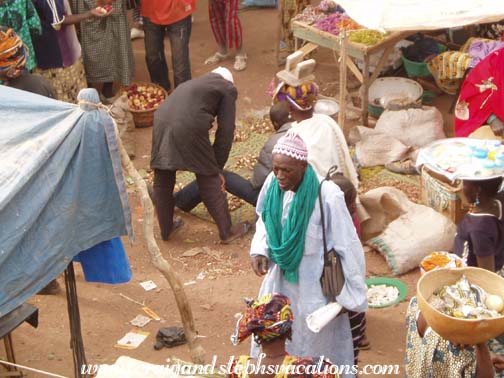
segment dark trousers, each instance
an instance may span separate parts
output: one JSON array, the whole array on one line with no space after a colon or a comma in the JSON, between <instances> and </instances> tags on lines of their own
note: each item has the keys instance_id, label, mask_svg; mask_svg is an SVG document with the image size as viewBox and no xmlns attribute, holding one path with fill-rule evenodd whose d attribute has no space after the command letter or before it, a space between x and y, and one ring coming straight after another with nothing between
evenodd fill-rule
<instances>
[{"instance_id":1,"label":"dark trousers","mask_svg":"<svg viewBox=\"0 0 504 378\"><path fill-rule=\"evenodd\" d=\"M209 213L217 224L221 240L227 239L230 233L232 223L226 199L226 194L221 191L221 183L219 175L208 176L200 175L196 175L196 180L199 188L201 188L201 198ZM162 240L168 240L173 227L173 221L175 200L173 194L176 178L176 171L162 170L155 169L154 174L154 189L153 193L154 199L154 204L156 208L161 234Z\"/></svg>"},{"instance_id":2,"label":"dark trousers","mask_svg":"<svg viewBox=\"0 0 504 378\"><path fill-rule=\"evenodd\" d=\"M258 196L261 188L253 188L249 180L247 180L235 173L227 171L223 172L226 182L226 190L230 193L244 200L250 204L256 206ZM197 181L194 181L187 185L180 191L175 194L175 205L180 209L186 212L190 211L202 201Z\"/></svg>"},{"instance_id":3,"label":"dark trousers","mask_svg":"<svg viewBox=\"0 0 504 378\"><path fill-rule=\"evenodd\" d=\"M143 26L145 34L144 40L146 53L146 62L151 81L161 86L168 91L171 89L168 67L164 50L164 38L166 33L170 41L175 87L184 82L191 79L191 71L189 53L189 43L192 26L192 21L191 16L189 16L173 24L167 25L160 25L152 23L148 18L144 18L144 22Z\"/></svg>"}]
</instances>

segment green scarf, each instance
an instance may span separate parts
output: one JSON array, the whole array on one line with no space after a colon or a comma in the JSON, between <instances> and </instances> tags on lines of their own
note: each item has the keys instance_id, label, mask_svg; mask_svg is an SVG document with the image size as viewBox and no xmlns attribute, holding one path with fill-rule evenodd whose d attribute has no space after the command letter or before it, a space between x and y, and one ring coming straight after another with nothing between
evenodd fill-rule
<instances>
[{"instance_id":1,"label":"green scarf","mask_svg":"<svg viewBox=\"0 0 504 378\"><path fill-rule=\"evenodd\" d=\"M281 268L285 278L288 282L295 283L298 281L298 269L304 252L306 232L310 217L313 211L318 195L319 181L312 167L308 164L307 168L304 174L303 180L296 192L288 213L286 221L283 227L281 223L283 210L283 205L284 191L280 189L276 177L272 180L267 193L262 218L265 224L271 260Z\"/></svg>"}]
</instances>

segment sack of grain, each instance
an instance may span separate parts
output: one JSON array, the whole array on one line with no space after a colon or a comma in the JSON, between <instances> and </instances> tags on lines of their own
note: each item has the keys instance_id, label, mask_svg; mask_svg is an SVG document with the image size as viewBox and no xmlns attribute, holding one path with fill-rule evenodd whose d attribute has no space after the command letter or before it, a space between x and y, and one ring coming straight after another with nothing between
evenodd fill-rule
<instances>
[{"instance_id":1,"label":"sack of grain","mask_svg":"<svg viewBox=\"0 0 504 378\"><path fill-rule=\"evenodd\" d=\"M456 231L456 225L445 217L434 210L426 206L415 204L410 202L407 211L389 224L381 234L367 241L366 244L383 254L386 259L388 264L394 275L400 275L418 267L421 261L433 251L451 250L453 244Z\"/></svg>"},{"instance_id":2,"label":"sack of grain","mask_svg":"<svg viewBox=\"0 0 504 378\"><path fill-rule=\"evenodd\" d=\"M398 140L391 136L382 132L362 126L356 126L350 130L349 137L349 142L355 145L355 151L356 157L360 164L365 167L370 167L389 163L400 160L408 156L410 148Z\"/></svg>"},{"instance_id":3,"label":"sack of grain","mask_svg":"<svg viewBox=\"0 0 504 378\"><path fill-rule=\"evenodd\" d=\"M421 108L411 108L399 110L385 110L376 123L375 130L391 136L397 139L405 145L417 149L423 147L436 140L446 138L443 127L444 122L441 112L435 107L425 106Z\"/></svg>"},{"instance_id":4,"label":"sack of grain","mask_svg":"<svg viewBox=\"0 0 504 378\"><path fill-rule=\"evenodd\" d=\"M410 204L407 196L399 189L392 187L381 187L371 190L360 196L361 203L370 217L361 223L361 238L365 241L370 239L378 235L385 230L389 223L396 219L401 215L407 212Z\"/></svg>"}]
</instances>

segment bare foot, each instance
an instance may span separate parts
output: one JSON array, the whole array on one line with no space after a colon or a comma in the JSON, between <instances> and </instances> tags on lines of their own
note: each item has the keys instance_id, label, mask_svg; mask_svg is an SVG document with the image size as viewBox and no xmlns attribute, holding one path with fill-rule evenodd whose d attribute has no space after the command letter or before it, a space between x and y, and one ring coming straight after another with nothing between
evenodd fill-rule
<instances>
[{"instance_id":1,"label":"bare foot","mask_svg":"<svg viewBox=\"0 0 504 378\"><path fill-rule=\"evenodd\" d=\"M230 234L227 239L223 240L221 240L221 244L229 244L233 241L247 234L250 229L251 226L249 222L245 222L232 226L230 233Z\"/></svg>"}]
</instances>

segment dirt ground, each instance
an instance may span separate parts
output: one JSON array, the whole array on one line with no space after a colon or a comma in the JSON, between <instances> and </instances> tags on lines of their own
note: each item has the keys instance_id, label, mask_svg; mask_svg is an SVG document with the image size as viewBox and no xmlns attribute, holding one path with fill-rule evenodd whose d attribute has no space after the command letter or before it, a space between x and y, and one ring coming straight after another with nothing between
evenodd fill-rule
<instances>
[{"instance_id":1,"label":"dirt ground","mask_svg":"<svg viewBox=\"0 0 504 378\"><path fill-rule=\"evenodd\" d=\"M167 358L174 356L189 361L188 347L184 346L157 351L153 349L157 330L161 327L182 325L175 301L167 282L151 264L141 232L141 218L138 212L139 202L134 193L130 197L137 240L131 247L124 239L134 274L130 283L116 286L86 283L78 265L77 272L79 301L86 354L89 363L113 363L121 354L153 363L165 364ZM248 352L248 343L235 348L229 341L235 326L234 315L244 309L243 298L256 296L261 280L250 270L248 253L251 235L229 246L219 246L215 225L190 215L181 215L186 224L169 243L158 240L163 255L173 265L183 283L196 282L185 287L208 360L215 354L224 364L230 356ZM69 345L70 336L64 295L47 297L35 296L29 301L39 308L39 325L36 330L24 323L12 334L18 363L68 376L73 376L73 363ZM249 63L248 70L234 75L239 94L238 118L253 109L261 109L268 105L270 100L265 92L276 70L274 51L274 29L276 14L274 10L247 10L241 14ZM404 361L406 300L393 308L370 309L367 315L367 334L371 344L371 350L361 352L360 358L361 364L401 364L400 376L405 375L402 366ZM203 61L214 52L215 47L207 17L206 1L201 1L195 14L191 40L191 60L194 77L207 72L209 68L203 65ZM120 293L144 303L162 317L161 321L153 321L143 328L151 334L138 349L126 351L114 348L116 341L133 328L128 322L142 312L141 307L121 297ZM137 144L137 157L134 162L137 168L149 168L151 129L137 129L135 133ZM337 72L332 54L321 50L315 57L318 61L317 76L328 84L337 80ZM383 258L373 251L366 254L368 275L387 276L392 275ZM145 66L143 40L133 42L137 68L136 80L148 80L148 74ZM418 271L400 277L409 287L408 299L414 294ZM181 257L188 249L208 246L212 252L190 257ZM153 280L160 289L147 292L138 284L145 280ZM207 275L201 280L196 277L203 271ZM32 373L27 373L28 378L42 376ZM233 60L223 63L231 69ZM444 108L450 100L442 99ZM166 53L170 53L167 40ZM383 375L368 375L375 378Z\"/></svg>"}]
</instances>

